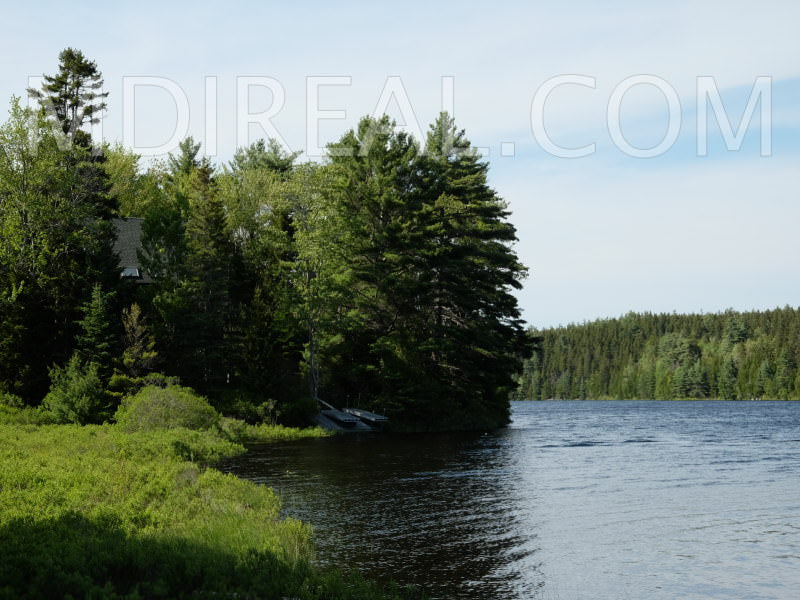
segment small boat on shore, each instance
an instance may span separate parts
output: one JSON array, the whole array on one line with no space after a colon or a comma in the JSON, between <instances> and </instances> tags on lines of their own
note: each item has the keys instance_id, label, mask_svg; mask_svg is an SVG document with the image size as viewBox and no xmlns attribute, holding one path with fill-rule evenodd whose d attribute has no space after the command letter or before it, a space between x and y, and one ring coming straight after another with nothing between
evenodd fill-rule
<instances>
[{"instance_id":1,"label":"small boat on shore","mask_svg":"<svg viewBox=\"0 0 800 600\"><path fill-rule=\"evenodd\" d=\"M358 408L343 408L343 412L347 413L374 427L380 427L389 421L388 417Z\"/></svg>"},{"instance_id":2,"label":"small boat on shore","mask_svg":"<svg viewBox=\"0 0 800 600\"><path fill-rule=\"evenodd\" d=\"M337 409L332 405L318 398L317 400L323 408L318 414L314 416L313 421L321 427L332 430L341 431L376 431L381 429L390 420L386 417L363 409L351 408Z\"/></svg>"}]
</instances>

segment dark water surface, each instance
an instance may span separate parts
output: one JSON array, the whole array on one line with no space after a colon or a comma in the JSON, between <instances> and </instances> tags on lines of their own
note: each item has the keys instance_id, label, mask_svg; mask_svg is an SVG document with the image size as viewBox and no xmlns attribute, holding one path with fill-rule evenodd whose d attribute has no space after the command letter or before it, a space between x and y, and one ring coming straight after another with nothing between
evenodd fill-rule
<instances>
[{"instance_id":1,"label":"dark water surface","mask_svg":"<svg viewBox=\"0 0 800 600\"><path fill-rule=\"evenodd\" d=\"M356 567L371 577L421 585L437 598L503 599L508 598L583 599L800 598L800 403L744 402L555 402L515 403L511 427L491 434L346 436L260 447L226 466L230 471L272 487L282 496L285 513L313 524L320 563Z\"/></svg>"}]
</instances>

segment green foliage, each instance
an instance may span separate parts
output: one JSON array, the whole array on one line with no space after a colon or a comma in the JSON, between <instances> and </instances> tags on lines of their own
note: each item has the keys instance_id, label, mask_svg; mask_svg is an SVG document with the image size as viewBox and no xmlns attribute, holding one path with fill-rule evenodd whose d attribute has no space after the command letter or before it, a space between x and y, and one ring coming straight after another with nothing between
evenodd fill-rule
<instances>
[{"instance_id":1,"label":"green foliage","mask_svg":"<svg viewBox=\"0 0 800 600\"><path fill-rule=\"evenodd\" d=\"M50 412L58 423L73 423L84 424L101 422L106 415L108 407L108 400L103 383L99 374L99 366L95 363L84 363L76 353L64 367L53 367L50 372L51 385L50 391L44 399L43 404L44 408Z\"/></svg>"},{"instance_id":2,"label":"green foliage","mask_svg":"<svg viewBox=\"0 0 800 600\"><path fill-rule=\"evenodd\" d=\"M770 311L742 313L730 311L716 315L629 314L624 317L539 331L541 350L524 363L515 397L519 399L569 398L742 399L800 399L800 390L796 385L800 352L800 309L787 307Z\"/></svg>"},{"instance_id":3,"label":"green foliage","mask_svg":"<svg viewBox=\"0 0 800 600\"><path fill-rule=\"evenodd\" d=\"M116 354L117 338L110 322L109 307L110 295L103 292L100 285L96 284L92 289L91 299L82 307L83 317L78 323L80 330L76 340L77 355L83 363L98 365L98 371L103 379L107 379L111 372L113 356Z\"/></svg>"},{"instance_id":4,"label":"green foliage","mask_svg":"<svg viewBox=\"0 0 800 600\"><path fill-rule=\"evenodd\" d=\"M219 427L223 436L237 443L266 443L292 441L302 439L329 437L334 434L329 430L318 427L296 428L276 424L262 423L257 425L249 424L242 420L226 417L220 419Z\"/></svg>"},{"instance_id":5,"label":"green foliage","mask_svg":"<svg viewBox=\"0 0 800 600\"><path fill-rule=\"evenodd\" d=\"M55 422L53 415L43 407L32 407L26 406L23 400L16 395L0 392L0 424L11 424L30 425L51 424Z\"/></svg>"},{"instance_id":6,"label":"green foliage","mask_svg":"<svg viewBox=\"0 0 800 600\"><path fill-rule=\"evenodd\" d=\"M281 174L287 174L293 170L296 159L300 156L301 152L287 152L276 139L271 139L267 143L262 139L245 148L239 148L235 153L233 159L230 163L230 170L236 173L265 170Z\"/></svg>"},{"instance_id":7,"label":"green foliage","mask_svg":"<svg viewBox=\"0 0 800 600\"><path fill-rule=\"evenodd\" d=\"M122 365L126 374L133 378L141 377L152 370L158 359L158 354L155 349L155 340L147 327L146 321L138 304L134 303L127 309L123 310L122 317L122 323L124 331L124 349L122 359Z\"/></svg>"},{"instance_id":8,"label":"green foliage","mask_svg":"<svg viewBox=\"0 0 800 600\"><path fill-rule=\"evenodd\" d=\"M145 375L157 366L209 398L214 406L252 420L265 418L293 425L305 422L320 396L340 405L355 404L389 415L397 427L436 429L491 428L508 422L508 395L527 345L514 292L526 274L512 248L517 236L505 204L487 183L488 168L446 113L433 124L424 151L388 119L364 119L329 148L329 162L302 165L274 139L239 149L230 165L217 169L200 152L200 144L188 137L168 160L141 173L138 156L119 147L93 148L83 128L105 104L99 69L79 52L68 48L60 57L59 71L36 96L55 111L34 113L13 102L10 120L0 129L0 390L17 393L33 406L45 393L46 369L74 355L95 366L115 399L140 389ZM112 219L120 214L144 218L139 259L149 286L121 282ZM268 398L271 405L264 416L256 414Z\"/></svg>"},{"instance_id":9,"label":"green foliage","mask_svg":"<svg viewBox=\"0 0 800 600\"><path fill-rule=\"evenodd\" d=\"M113 211L106 194L104 179L89 148L77 144L65 150L44 115L21 107L18 99L13 99L8 121L0 127L0 330L4 341L0 345L0 388L13 389L31 403L37 401L46 393L47 372L50 365L64 363L72 355L82 309L90 289L98 283L110 291L119 283L118 264L112 250L114 231L110 221Z\"/></svg>"},{"instance_id":10,"label":"green foliage","mask_svg":"<svg viewBox=\"0 0 800 600\"><path fill-rule=\"evenodd\" d=\"M526 273L510 246L516 238L504 204L487 184L487 166L471 150L467 138L444 113L431 128L425 154L387 119L366 119L330 147L329 181L323 186L319 229L307 233L300 227L299 261L305 268L304 310L309 332L306 359L312 382L336 403L357 403L390 416L400 428L489 428L504 424L508 417L508 392L526 344L513 291Z\"/></svg>"},{"instance_id":11,"label":"green foliage","mask_svg":"<svg viewBox=\"0 0 800 600\"><path fill-rule=\"evenodd\" d=\"M162 201L164 192L160 184L163 175L156 167L144 172L140 172L140 156L126 149L120 143L113 146L107 146L102 149L105 160L102 165L110 184L109 194L119 208L120 217L144 217L153 205Z\"/></svg>"},{"instance_id":12,"label":"green foliage","mask_svg":"<svg viewBox=\"0 0 800 600\"><path fill-rule=\"evenodd\" d=\"M123 399L115 415L116 422L124 430L129 432L179 428L206 430L216 427L220 417L215 409L203 398L197 395L190 389L174 385L163 388L152 386L141 389L136 395Z\"/></svg>"},{"instance_id":13,"label":"green foliage","mask_svg":"<svg viewBox=\"0 0 800 600\"><path fill-rule=\"evenodd\" d=\"M272 490L205 467L201 463L244 452L243 448L206 431L164 430L126 435L115 426L60 426L38 427L0 426L0 540L0 597L150 598L233 597L331 599L411 598L413 594L390 588L385 591L355 575L344 575L331 571L322 572L310 566L313 555L310 528L294 519L280 519L280 502Z\"/></svg>"},{"instance_id":14,"label":"green foliage","mask_svg":"<svg viewBox=\"0 0 800 600\"><path fill-rule=\"evenodd\" d=\"M173 178L177 178L183 175L190 175L198 168L208 164L203 159L199 159L198 156L201 146L200 142L195 143L193 138L189 136L182 141L179 145L178 153L170 154L167 161L168 169Z\"/></svg>"},{"instance_id":15,"label":"green foliage","mask_svg":"<svg viewBox=\"0 0 800 600\"><path fill-rule=\"evenodd\" d=\"M80 129L85 125L99 123L99 116L106 107L105 99L109 92L101 92L103 80L95 62L87 59L80 50L68 48L59 53L59 72L53 76L45 75L42 90L28 89L29 95L38 100L47 115L60 125L62 132L71 140L85 143L89 136Z\"/></svg>"}]
</instances>

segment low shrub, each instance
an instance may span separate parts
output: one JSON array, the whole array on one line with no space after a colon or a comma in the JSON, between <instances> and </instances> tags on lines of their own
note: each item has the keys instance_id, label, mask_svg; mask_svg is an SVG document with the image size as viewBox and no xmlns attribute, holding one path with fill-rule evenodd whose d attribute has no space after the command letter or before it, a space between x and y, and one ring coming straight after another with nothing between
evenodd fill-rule
<instances>
[{"instance_id":1,"label":"low shrub","mask_svg":"<svg viewBox=\"0 0 800 600\"><path fill-rule=\"evenodd\" d=\"M41 407L34 407L24 406L19 408L11 406L0 404L0 424L33 425L43 425L56 423L55 418L51 412Z\"/></svg>"},{"instance_id":2,"label":"low shrub","mask_svg":"<svg viewBox=\"0 0 800 600\"><path fill-rule=\"evenodd\" d=\"M25 405L24 401L19 397L13 394L5 392L0 392L0 407L17 408L23 408Z\"/></svg>"},{"instance_id":3,"label":"low shrub","mask_svg":"<svg viewBox=\"0 0 800 600\"><path fill-rule=\"evenodd\" d=\"M181 382L179 377L168 376L160 373L149 373L140 377L134 377L117 371L111 376L108 386L110 393L116 398L121 399L125 397L134 395L144 388L150 386L164 388L171 386L179 386Z\"/></svg>"},{"instance_id":4,"label":"low shrub","mask_svg":"<svg viewBox=\"0 0 800 600\"><path fill-rule=\"evenodd\" d=\"M282 403L278 406L278 423L293 427L303 427L308 425L311 421L311 417L319 411L319 405L314 399L307 395L303 395Z\"/></svg>"},{"instance_id":5,"label":"low shrub","mask_svg":"<svg viewBox=\"0 0 800 600\"><path fill-rule=\"evenodd\" d=\"M129 432L162 429L184 428L194 430L207 430L219 425L219 415L206 399L196 394L189 388L172 385L164 388L152 386L145 387L133 396L124 398L114 417L122 429Z\"/></svg>"},{"instance_id":6,"label":"low shrub","mask_svg":"<svg viewBox=\"0 0 800 600\"><path fill-rule=\"evenodd\" d=\"M73 423L84 424L101 422L107 414L109 406L109 401L96 364L85 364L74 354L65 367L54 367L50 372L51 384L50 391L43 401L44 408L52 414L55 421L59 423Z\"/></svg>"},{"instance_id":7,"label":"low shrub","mask_svg":"<svg viewBox=\"0 0 800 600\"><path fill-rule=\"evenodd\" d=\"M212 403L220 413L242 420L252 425L266 423L274 425L278 424L290 427L306 427L311 424L313 415L319 411L319 405L307 394L290 394L285 399L279 400L243 390L232 390L219 393L214 396Z\"/></svg>"},{"instance_id":8,"label":"low shrub","mask_svg":"<svg viewBox=\"0 0 800 600\"><path fill-rule=\"evenodd\" d=\"M296 428L266 423L255 425L249 424L239 419L224 417L220 419L219 428L225 438L237 443L269 443L283 441L291 441L300 439L329 437L335 433L320 427Z\"/></svg>"}]
</instances>

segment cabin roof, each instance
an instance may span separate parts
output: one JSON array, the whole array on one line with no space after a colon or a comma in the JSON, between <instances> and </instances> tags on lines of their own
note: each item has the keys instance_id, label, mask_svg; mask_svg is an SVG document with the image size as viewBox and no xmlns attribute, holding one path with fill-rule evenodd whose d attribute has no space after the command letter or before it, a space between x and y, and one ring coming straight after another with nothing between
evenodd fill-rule
<instances>
[{"instance_id":1,"label":"cabin roof","mask_svg":"<svg viewBox=\"0 0 800 600\"><path fill-rule=\"evenodd\" d=\"M142 267L139 258L138 253L142 246L142 226L144 219L138 218L121 218L113 220L117 233L114 250L119 255L120 278L135 280L138 284L150 284L152 280Z\"/></svg>"}]
</instances>

